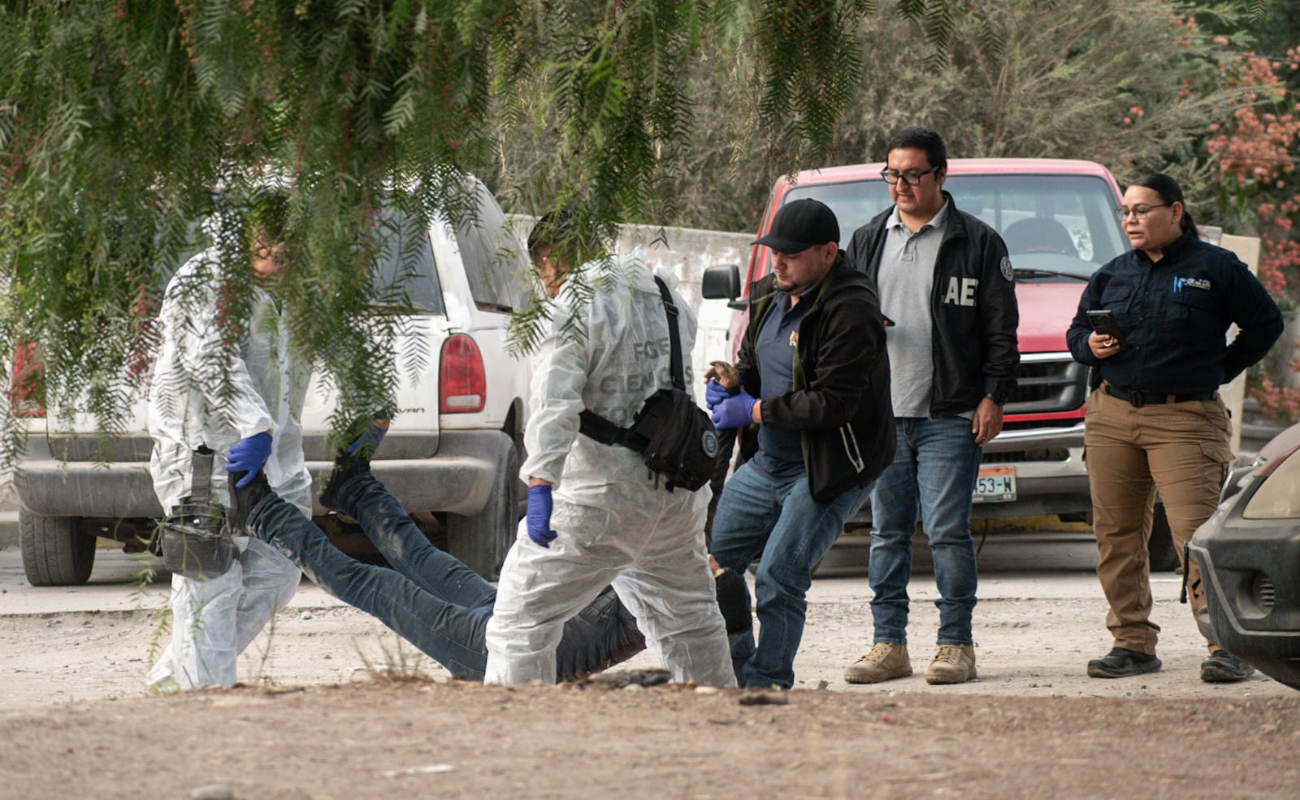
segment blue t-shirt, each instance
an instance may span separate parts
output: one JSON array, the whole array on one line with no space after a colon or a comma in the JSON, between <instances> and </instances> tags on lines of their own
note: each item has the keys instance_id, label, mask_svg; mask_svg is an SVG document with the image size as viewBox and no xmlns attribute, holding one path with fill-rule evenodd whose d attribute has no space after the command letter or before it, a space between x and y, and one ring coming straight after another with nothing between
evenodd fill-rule
<instances>
[{"instance_id":1,"label":"blue t-shirt","mask_svg":"<svg viewBox=\"0 0 1300 800\"><path fill-rule=\"evenodd\" d=\"M793 367L801 321L812 305L820 283L799 294L800 302L791 308L790 296L779 292L764 320L756 341L756 353L761 379L761 397L782 395L793 391ZM801 431L778 429L763 425L758 432L758 451L752 459L753 466L769 477L779 479L795 477L804 474Z\"/></svg>"}]
</instances>

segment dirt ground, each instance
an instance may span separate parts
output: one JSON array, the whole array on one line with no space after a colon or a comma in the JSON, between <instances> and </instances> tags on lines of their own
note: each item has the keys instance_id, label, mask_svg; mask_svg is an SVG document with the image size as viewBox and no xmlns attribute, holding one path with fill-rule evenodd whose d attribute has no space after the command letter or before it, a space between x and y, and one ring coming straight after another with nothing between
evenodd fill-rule
<instances>
[{"instance_id":1,"label":"dirt ground","mask_svg":"<svg viewBox=\"0 0 1300 800\"><path fill-rule=\"evenodd\" d=\"M44 591L26 587L0 554L0 798L143 797L323 798L436 796L639 797L1113 797L1296 797L1300 779L1300 694L1260 676L1233 686L1209 686L1196 679L1203 651L1186 608L1176 603L1177 575L1157 576L1154 586L1165 668L1157 674L1121 681L1088 680L1082 666L1109 647L1100 592L1086 565L1057 565L1049 571L985 569L975 623L980 679L957 687L928 687L922 677L937 620L931 576L913 579L913 678L867 687L844 685L840 674L870 636L865 578L817 579L809 598L809 623L796 667L800 684L783 705L741 705L742 694L669 687L615 689L530 687L513 690L460 683L366 616L342 606L309 584L240 661L242 688L160 697L144 695L142 680L163 615L164 591L138 595L122 580L129 566L105 558L88 588ZM653 668L655 659L644 653L624 667Z\"/></svg>"},{"instance_id":2,"label":"dirt ground","mask_svg":"<svg viewBox=\"0 0 1300 800\"><path fill-rule=\"evenodd\" d=\"M1197 704L1172 700L1033 698L924 694L868 694L799 690L786 694L787 705L742 705L740 692L668 687L610 690L538 686L513 690L460 683L374 682L295 689L243 689L93 703L0 715L2 797L222 797L255 798L456 797L566 797L807 798L960 796L965 797L1294 797L1300 774L1294 751L1300 744L1300 699L1292 697Z\"/></svg>"}]
</instances>

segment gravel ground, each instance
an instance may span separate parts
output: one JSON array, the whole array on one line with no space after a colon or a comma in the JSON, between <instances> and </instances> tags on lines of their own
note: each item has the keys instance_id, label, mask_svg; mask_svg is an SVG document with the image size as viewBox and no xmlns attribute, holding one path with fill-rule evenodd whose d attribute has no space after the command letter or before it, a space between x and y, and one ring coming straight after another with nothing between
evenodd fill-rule
<instances>
[{"instance_id":1,"label":"gravel ground","mask_svg":"<svg viewBox=\"0 0 1300 800\"><path fill-rule=\"evenodd\" d=\"M741 705L742 694L669 687L623 689L531 687L513 690L459 683L377 623L305 584L292 605L240 660L241 688L163 697L146 697L141 682L162 624L165 590L139 594L125 581L134 564L102 555L91 587L48 590L25 586L9 552L0 556L0 798L139 797L321 798L435 796L824 797L1040 797L1050 793L1074 797L1296 797L1300 767L1290 755L1300 744L1300 694L1260 676L1230 687L1202 684L1196 670L1204 651L1185 606L1177 605L1177 575L1155 577L1164 671L1130 680L1096 681L1083 675L1084 662L1108 649L1103 600L1082 548L1078 559L1050 569L985 566L975 624L980 679L960 686L928 687L922 677L937 620L932 577L921 573L912 580L914 677L865 688L842 683L842 667L861 653L869 636L869 592L862 577L818 579L810 595L809 622L796 668L800 683L782 705ZM627 668L656 667L653 657L641 654Z\"/></svg>"}]
</instances>

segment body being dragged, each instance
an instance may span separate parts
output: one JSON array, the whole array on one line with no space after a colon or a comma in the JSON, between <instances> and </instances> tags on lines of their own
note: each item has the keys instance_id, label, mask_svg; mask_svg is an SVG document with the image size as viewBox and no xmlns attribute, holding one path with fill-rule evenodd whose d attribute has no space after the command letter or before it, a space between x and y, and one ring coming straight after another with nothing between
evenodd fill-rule
<instances>
[{"instance_id":1,"label":"body being dragged","mask_svg":"<svg viewBox=\"0 0 1300 800\"><path fill-rule=\"evenodd\" d=\"M357 520L367 537L392 566L392 570L356 561L330 544L326 536L302 511L266 490L252 508L247 521L250 535L265 539L301 567L314 582L330 594L371 615L463 680L482 681L486 664L485 630L496 598L496 589L457 559L433 546L391 493L361 464L349 466L342 460L332 479L323 499L331 507ZM646 648L645 639L612 588L608 588L565 625L557 653L557 679L571 680L627 660ZM728 610L725 600L737 576L726 571L717 579L729 628L750 624L749 609L742 599Z\"/></svg>"}]
</instances>

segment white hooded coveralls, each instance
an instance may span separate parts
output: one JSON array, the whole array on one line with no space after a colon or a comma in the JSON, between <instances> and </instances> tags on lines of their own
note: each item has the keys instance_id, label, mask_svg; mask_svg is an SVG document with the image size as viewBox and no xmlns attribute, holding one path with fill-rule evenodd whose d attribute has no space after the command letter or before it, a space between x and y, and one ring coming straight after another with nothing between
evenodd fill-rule
<instances>
[{"instance_id":1,"label":"white hooded coveralls","mask_svg":"<svg viewBox=\"0 0 1300 800\"><path fill-rule=\"evenodd\" d=\"M159 502L168 513L190 491L193 450L204 444L216 452L212 480L215 496L229 508L225 453L238 441L264 431L272 432L272 452L263 470L278 495L310 516L312 480L304 462L300 419L311 370L290 345L276 304L262 288L255 288L245 337L236 352L223 355L218 293L217 251L211 249L192 258L170 280L160 314L162 345L149 390L148 427L154 442L150 469ZM234 685L238 656L277 612L291 600L301 578L300 570L276 549L259 540L237 536L241 556L224 575L194 579L172 576L172 640L148 675L149 686L189 688L207 685Z\"/></svg>"},{"instance_id":2,"label":"white hooded coveralls","mask_svg":"<svg viewBox=\"0 0 1300 800\"><path fill-rule=\"evenodd\" d=\"M579 433L579 413L586 408L618 425L628 426L648 395L671 385L667 315L655 281L633 254L619 264L613 286L594 295L581 314L586 338L561 330L572 311L563 301L556 303L549 330L532 359L531 414L525 437L528 458L521 468L522 478L537 477L554 483L552 527L558 536L546 549L530 540L524 520L502 568L493 616L485 629L488 654L485 683L556 682L555 651L565 623L610 584L633 615L649 646L677 681L734 687L735 681L724 623L719 611L705 547L704 524L710 490L668 492L649 472L639 454L624 447L603 445ZM688 392L695 387L689 360L696 333L696 318L675 291ZM677 283L673 275L658 271L671 289Z\"/></svg>"}]
</instances>

